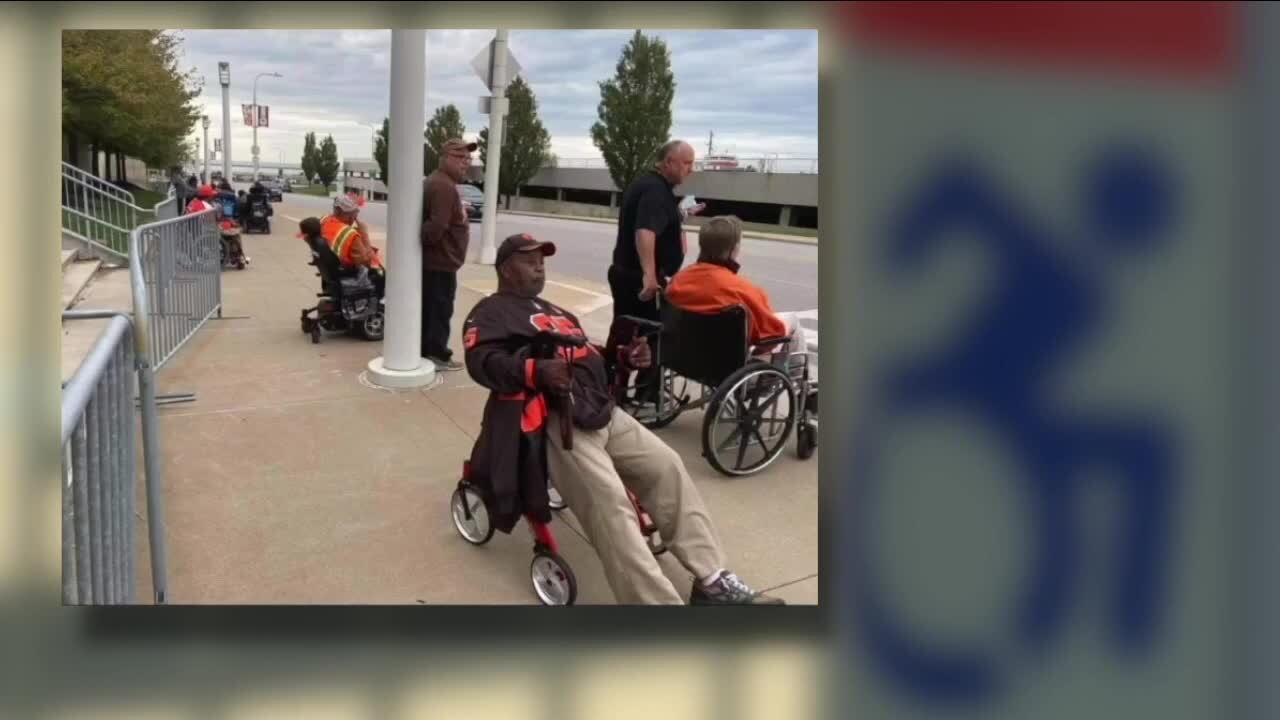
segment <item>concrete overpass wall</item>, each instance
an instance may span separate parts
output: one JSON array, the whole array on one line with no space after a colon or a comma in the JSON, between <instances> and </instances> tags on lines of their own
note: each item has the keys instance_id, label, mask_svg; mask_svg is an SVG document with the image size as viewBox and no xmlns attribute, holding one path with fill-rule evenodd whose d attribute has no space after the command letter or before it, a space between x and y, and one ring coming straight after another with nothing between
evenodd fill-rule
<instances>
[{"instance_id":1,"label":"concrete overpass wall","mask_svg":"<svg viewBox=\"0 0 1280 720\"><path fill-rule=\"evenodd\" d=\"M817 207L819 179L818 174L773 174L754 172L695 172L678 190L679 194L743 202L812 207ZM528 185L555 188L620 192L606 170L591 168L545 168L531 179Z\"/></svg>"},{"instance_id":2,"label":"concrete overpass wall","mask_svg":"<svg viewBox=\"0 0 1280 720\"><path fill-rule=\"evenodd\" d=\"M803 207L818 207L819 175L804 173L718 172L695 172L678 190L679 194L733 201ZM556 189L619 192L606 169L590 168L543 168L526 185ZM349 161L343 171L368 175L376 172L377 164L361 161ZM353 187L368 187L376 192L385 192L385 188L380 181L353 176L346 180ZM479 183L483 181L483 167L477 164L471 167L469 177L472 182Z\"/></svg>"}]
</instances>

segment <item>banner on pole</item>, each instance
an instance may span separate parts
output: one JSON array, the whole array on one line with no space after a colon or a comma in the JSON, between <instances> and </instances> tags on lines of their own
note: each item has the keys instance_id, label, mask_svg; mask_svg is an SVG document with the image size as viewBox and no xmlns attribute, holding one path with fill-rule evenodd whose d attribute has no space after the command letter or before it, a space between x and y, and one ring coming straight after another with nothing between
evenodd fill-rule
<instances>
[{"instance_id":1,"label":"banner on pole","mask_svg":"<svg viewBox=\"0 0 1280 720\"><path fill-rule=\"evenodd\" d=\"M245 126L250 127L269 127L269 106L257 106L255 111L255 107L251 104L242 104L242 113Z\"/></svg>"}]
</instances>

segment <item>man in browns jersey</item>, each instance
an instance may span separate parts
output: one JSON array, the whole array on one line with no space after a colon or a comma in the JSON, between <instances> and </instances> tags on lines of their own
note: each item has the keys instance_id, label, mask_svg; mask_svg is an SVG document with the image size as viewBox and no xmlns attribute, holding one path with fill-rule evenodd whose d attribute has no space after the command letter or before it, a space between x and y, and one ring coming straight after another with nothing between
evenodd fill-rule
<instances>
[{"instance_id":1,"label":"man in browns jersey","mask_svg":"<svg viewBox=\"0 0 1280 720\"><path fill-rule=\"evenodd\" d=\"M563 349L559 357L536 357L532 348L538 331L585 337L576 316L539 297L545 285L544 258L555 253L555 246L525 234L508 237L497 251L495 265L498 275L498 291L477 304L464 323L465 363L471 378L491 391L489 402L472 466L486 466L494 503L510 512L539 511L545 504L545 486L548 473L596 549L616 600L624 604L684 604L684 599L661 568L640 531L626 489L631 489L652 517L669 550L694 577L690 604L783 604L781 600L753 590L725 568L724 554L708 513L678 454L633 418L615 407L609 386L609 366L600 348L589 344L579 349ZM621 361L632 368L648 367L651 359L647 342L641 337L620 350ZM574 428L573 449L566 451L554 433L547 441L529 439L558 426L563 412L570 414ZM503 401L520 403L519 412L498 412ZM536 461L545 452L545 466Z\"/></svg>"}]
</instances>

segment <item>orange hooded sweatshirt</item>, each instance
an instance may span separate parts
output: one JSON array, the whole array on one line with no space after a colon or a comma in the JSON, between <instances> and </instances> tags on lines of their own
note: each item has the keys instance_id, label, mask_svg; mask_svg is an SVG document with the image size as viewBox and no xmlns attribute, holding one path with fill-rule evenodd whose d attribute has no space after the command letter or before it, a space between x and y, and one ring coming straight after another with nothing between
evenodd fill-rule
<instances>
[{"instance_id":1,"label":"orange hooded sweatshirt","mask_svg":"<svg viewBox=\"0 0 1280 720\"><path fill-rule=\"evenodd\" d=\"M754 285L737 274L738 264L731 261L725 265L706 262L699 262L680 271L670 280L665 291L665 299L686 311L701 313L714 313L736 304L742 304L747 309L750 341L753 345L763 339L787 336L786 324L776 315L764 290Z\"/></svg>"}]
</instances>

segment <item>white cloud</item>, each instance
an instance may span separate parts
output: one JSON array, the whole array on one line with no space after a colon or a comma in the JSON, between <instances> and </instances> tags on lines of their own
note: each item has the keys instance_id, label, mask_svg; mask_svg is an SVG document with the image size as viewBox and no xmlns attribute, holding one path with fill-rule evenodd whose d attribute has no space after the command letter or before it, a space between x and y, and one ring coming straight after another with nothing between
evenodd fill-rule
<instances>
[{"instance_id":1,"label":"white cloud","mask_svg":"<svg viewBox=\"0 0 1280 720\"><path fill-rule=\"evenodd\" d=\"M262 159L297 161L306 131L333 135L342 157L369 157L373 128L389 113L390 31L345 30L331 31L241 30L183 30L183 68L194 68L207 79L201 101L211 120L210 139L221 136L221 91L217 78L217 61L232 62L231 115L234 156L248 159L253 131L243 125L240 106L251 102L253 76L265 72L281 72L285 77L259 80L259 102L271 107L271 127L258 131ZM728 150L744 156L772 153L817 157L817 32L776 30L750 31L662 30L645 32L667 41L677 84L672 135L691 139L702 154L708 132L715 131L717 151ZM540 116L552 135L552 151L563 158L599 158L588 134L599 102L598 82L612 76L621 50L633 32L628 30L517 30L510 33L510 45L538 99ZM439 106L453 102L460 110L470 138L488 123L478 110L477 99L485 90L469 63L490 41L493 30L440 30L427 33L427 117Z\"/></svg>"}]
</instances>

